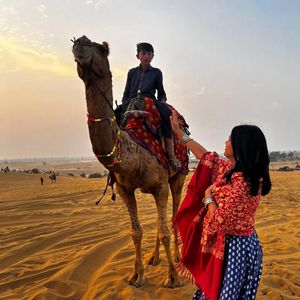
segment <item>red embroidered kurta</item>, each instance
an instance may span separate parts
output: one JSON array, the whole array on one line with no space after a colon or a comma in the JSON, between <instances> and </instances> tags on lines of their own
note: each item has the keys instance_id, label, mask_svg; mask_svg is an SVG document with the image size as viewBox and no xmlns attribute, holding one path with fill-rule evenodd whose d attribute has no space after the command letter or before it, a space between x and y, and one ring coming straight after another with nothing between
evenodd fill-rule
<instances>
[{"instance_id":1,"label":"red embroidered kurta","mask_svg":"<svg viewBox=\"0 0 300 300\"><path fill-rule=\"evenodd\" d=\"M187 188L187 193L174 220L178 227L180 236L182 243L182 254L181 261L177 266L187 275L191 275L198 286L205 294L210 299L218 299L223 273L223 263L226 234L235 235L251 235L254 230L255 213L260 199L260 193L256 196L251 196L249 183L244 178L241 172L237 172L233 173L230 184L223 178L227 171L232 168L232 164L227 160L222 159L214 152L208 152L202 158ZM201 201L204 195L205 190L212 182L214 185L212 192L217 203L218 207L211 216L209 216Z\"/></svg>"},{"instance_id":2,"label":"red embroidered kurta","mask_svg":"<svg viewBox=\"0 0 300 300\"><path fill-rule=\"evenodd\" d=\"M222 159L214 153L209 153L206 157L206 159L212 162L214 167L213 174L212 173L214 185L212 190L212 194L218 206L212 215L206 214L203 221L203 229L201 243L204 252L211 252L211 243L214 239L213 237L218 233L222 233L222 240L219 236L219 242L213 250L214 254L218 257L223 257L224 253L225 237L226 234L235 235L250 235L254 232L255 215L260 199L260 193L256 196L251 196L250 191L250 186L243 176L241 172L234 172L231 178L231 183L227 183L227 182L223 175L233 167L229 160Z\"/></svg>"}]
</instances>

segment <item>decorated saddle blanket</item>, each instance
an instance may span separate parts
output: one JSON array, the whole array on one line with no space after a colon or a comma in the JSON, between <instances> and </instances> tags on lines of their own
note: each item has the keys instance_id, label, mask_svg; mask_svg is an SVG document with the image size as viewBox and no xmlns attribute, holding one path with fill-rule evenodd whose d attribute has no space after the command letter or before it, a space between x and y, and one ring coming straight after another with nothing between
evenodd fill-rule
<instances>
[{"instance_id":1,"label":"decorated saddle blanket","mask_svg":"<svg viewBox=\"0 0 300 300\"><path fill-rule=\"evenodd\" d=\"M154 155L161 165L162 165L167 169L169 169L169 166L167 158L161 142L160 131L161 124L162 120L159 112L153 100L150 98L144 97L142 105L143 110L139 110L138 107L131 110L127 110L124 117L127 121L122 123L121 128L127 132L133 140L141 146L150 151L151 154ZM181 144L178 138L174 134L174 152L177 158L180 162L182 166L182 173L187 175L188 171L188 159L187 148ZM172 106L168 105L171 111L175 110Z\"/></svg>"}]
</instances>

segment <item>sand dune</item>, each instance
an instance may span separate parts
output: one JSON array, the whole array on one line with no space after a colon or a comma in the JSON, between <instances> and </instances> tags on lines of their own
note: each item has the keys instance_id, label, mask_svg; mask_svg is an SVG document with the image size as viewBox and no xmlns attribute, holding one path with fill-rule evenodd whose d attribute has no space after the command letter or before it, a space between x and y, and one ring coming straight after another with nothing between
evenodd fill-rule
<instances>
[{"instance_id":1,"label":"sand dune","mask_svg":"<svg viewBox=\"0 0 300 300\"><path fill-rule=\"evenodd\" d=\"M127 285L126 278L132 270L134 259L134 248L129 235L130 221L123 203L119 197L116 202L111 202L108 195L99 206L94 205L104 187L105 179L96 179L74 178L59 176L56 184L50 184L48 180L44 186L39 185L39 175L23 174L0 174L0 247L0 299L30 299L34 300L49 299L67 299L71 300L80 299L191 299L196 287L185 281L184 287L171 290L162 288L160 284L166 276L167 266L164 252L161 246L161 264L156 267L145 265L146 284L138 289ZM300 246L299 219L300 173L272 173L274 187L272 192L268 197L264 198L257 215L257 228L264 250L264 262L263 277L259 290L257 299L300 299ZM156 208L152 197L138 192L137 195L140 218L144 233L142 246L145 263L154 247L156 235ZM171 217L171 205L169 205L169 220Z\"/></svg>"}]
</instances>

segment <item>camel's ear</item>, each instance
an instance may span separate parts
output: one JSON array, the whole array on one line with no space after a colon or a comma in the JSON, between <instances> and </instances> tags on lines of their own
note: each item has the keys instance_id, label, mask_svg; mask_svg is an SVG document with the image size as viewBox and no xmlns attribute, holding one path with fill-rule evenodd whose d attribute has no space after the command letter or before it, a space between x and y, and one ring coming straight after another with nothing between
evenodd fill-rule
<instances>
[{"instance_id":1,"label":"camel's ear","mask_svg":"<svg viewBox=\"0 0 300 300\"><path fill-rule=\"evenodd\" d=\"M108 43L104 41L102 44L105 51L105 55L108 56L109 54L109 48Z\"/></svg>"}]
</instances>

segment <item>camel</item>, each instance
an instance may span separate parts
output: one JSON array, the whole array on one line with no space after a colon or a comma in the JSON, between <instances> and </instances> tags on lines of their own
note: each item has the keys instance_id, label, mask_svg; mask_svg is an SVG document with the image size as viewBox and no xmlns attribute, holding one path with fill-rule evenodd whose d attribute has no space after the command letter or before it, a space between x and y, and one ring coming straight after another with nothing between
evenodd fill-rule
<instances>
[{"instance_id":1,"label":"camel","mask_svg":"<svg viewBox=\"0 0 300 300\"><path fill-rule=\"evenodd\" d=\"M170 233L167 223L167 207L169 186L172 194L173 216L177 213L180 202L185 176L179 173L174 174L170 177L169 171L161 165L153 155L130 138L126 131L120 130L115 120L113 109L112 76L108 59L109 49L107 42L101 44L90 41L86 36L72 40L74 44L72 50L77 66L78 76L83 80L85 87L87 108L89 119L88 125L90 138L93 150L100 163L115 175L117 190L127 207L131 221L131 235L135 248L135 261L133 271L128 280L129 284L139 288L145 283L144 269L142 259L141 244L143 233L138 217L137 204L134 192L138 188L144 193L151 193L155 200L158 213L156 246L148 263L156 266L160 261L159 254L160 242L164 246L168 264L168 276L161 285L167 288L172 288L182 286L182 281L174 267L174 263L179 261L179 253L177 233L178 228L174 227L174 247L173 256L170 249ZM117 147L120 148L122 163L118 158Z\"/></svg>"}]
</instances>

